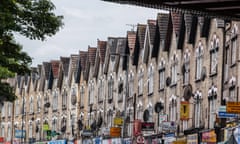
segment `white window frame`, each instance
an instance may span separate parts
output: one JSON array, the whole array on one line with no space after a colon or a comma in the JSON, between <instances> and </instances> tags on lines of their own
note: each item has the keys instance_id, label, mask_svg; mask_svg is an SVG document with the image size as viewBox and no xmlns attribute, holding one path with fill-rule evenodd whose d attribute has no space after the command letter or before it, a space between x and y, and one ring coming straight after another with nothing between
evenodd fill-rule
<instances>
[{"instance_id":1,"label":"white window frame","mask_svg":"<svg viewBox=\"0 0 240 144\"><path fill-rule=\"evenodd\" d=\"M41 97L40 94L37 98L37 112L41 112Z\"/></svg>"},{"instance_id":2,"label":"white window frame","mask_svg":"<svg viewBox=\"0 0 240 144\"><path fill-rule=\"evenodd\" d=\"M129 93L129 97L133 97L134 93L134 75L132 71L129 76L129 86L128 93L129 91L128 95Z\"/></svg>"},{"instance_id":3,"label":"white window frame","mask_svg":"<svg viewBox=\"0 0 240 144\"><path fill-rule=\"evenodd\" d=\"M30 97L30 103L29 101L30 105L29 109L31 109L29 111L31 115L34 111L34 106L33 99L34 98Z\"/></svg>"},{"instance_id":4,"label":"white window frame","mask_svg":"<svg viewBox=\"0 0 240 144\"><path fill-rule=\"evenodd\" d=\"M55 89L53 92L53 103L52 101L53 105L52 108L54 109L52 110L57 110L58 104L58 93Z\"/></svg>"},{"instance_id":5,"label":"white window frame","mask_svg":"<svg viewBox=\"0 0 240 144\"><path fill-rule=\"evenodd\" d=\"M33 138L33 125L31 121L29 124L29 138Z\"/></svg>"},{"instance_id":6,"label":"white window frame","mask_svg":"<svg viewBox=\"0 0 240 144\"><path fill-rule=\"evenodd\" d=\"M84 97L85 89L83 85L80 87L80 106L83 107L84 107Z\"/></svg>"},{"instance_id":7,"label":"white window frame","mask_svg":"<svg viewBox=\"0 0 240 144\"><path fill-rule=\"evenodd\" d=\"M144 78L143 68L141 68L138 74L139 74L138 77L138 95L140 95L138 96L143 95L143 76Z\"/></svg>"},{"instance_id":8,"label":"white window frame","mask_svg":"<svg viewBox=\"0 0 240 144\"><path fill-rule=\"evenodd\" d=\"M201 75L203 66L203 52L204 54L202 42L199 42L198 48L197 46L195 53L196 59L196 75L195 76L196 80L200 80L201 79Z\"/></svg>"},{"instance_id":9,"label":"white window frame","mask_svg":"<svg viewBox=\"0 0 240 144\"><path fill-rule=\"evenodd\" d=\"M190 53L187 48L185 55L184 53L184 61L183 66L184 66L183 81L184 86L185 85L189 84L190 78Z\"/></svg>"},{"instance_id":10,"label":"white window frame","mask_svg":"<svg viewBox=\"0 0 240 144\"><path fill-rule=\"evenodd\" d=\"M236 101L237 101L236 93L235 90L235 86L231 87L229 89L229 101L233 102Z\"/></svg>"},{"instance_id":11,"label":"white window frame","mask_svg":"<svg viewBox=\"0 0 240 144\"><path fill-rule=\"evenodd\" d=\"M88 88L89 92L89 103L88 101L89 105L90 105L94 103L94 82L92 79L89 83L89 90Z\"/></svg>"},{"instance_id":12,"label":"white window frame","mask_svg":"<svg viewBox=\"0 0 240 144\"><path fill-rule=\"evenodd\" d=\"M177 117L176 118L177 114L177 101L176 96L172 95L169 100L169 110L170 116L169 117L170 121L176 121Z\"/></svg>"},{"instance_id":13,"label":"white window frame","mask_svg":"<svg viewBox=\"0 0 240 144\"><path fill-rule=\"evenodd\" d=\"M112 75L109 76L108 85L108 100L112 100L113 98L114 82L114 79Z\"/></svg>"},{"instance_id":14,"label":"white window frame","mask_svg":"<svg viewBox=\"0 0 240 144\"><path fill-rule=\"evenodd\" d=\"M8 102L8 116L10 117L12 114L12 103Z\"/></svg>"},{"instance_id":15,"label":"white window frame","mask_svg":"<svg viewBox=\"0 0 240 144\"><path fill-rule=\"evenodd\" d=\"M154 83L153 85L154 81L154 67L151 65L153 64L151 64L148 70L148 95L149 95L153 94L154 88Z\"/></svg>"},{"instance_id":16,"label":"white window frame","mask_svg":"<svg viewBox=\"0 0 240 144\"><path fill-rule=\"evenodd\" d=\"M217 96L217 88L214 86L213 86L209 89L208 93L208 97L210 97L209 100L209 128L214 128L214 123L216 119L216 112Z\"/></svg>"},{"instance_id":17,"label":"white window frame","mask_svg":"<svg viewBox=\"0 0 240 144\"><path fill-rule=\"evenodd\" d=\"M163 90L165 87L165 61L163 60L161 60L159 70L159 90Z\"/></svg>"},{"instance_id":18,"label":"white window frame","mask_svg":"<svg viewBox=\"0 0 240 144\"><path fill-rule=\"evenodd\" d=\"M123 82L124 84L124 82L122 77L120 75L118 82L118 99L119 103L121 101L123 101L123 93L125 89L124 88ZM122 85L122 90L120 93L119 90L119 85Z\"/></svg>"},{"instance_id":19,"label":"white window frame","mask_svg":"<svg viewBox=\"0 0 240 144\"><path fill-rule=\"evenodd\" d=\"M214 74L217 73L218 59L218 55L219 43L219 39L216 35L215 33L213 36L213 39L210 44L211 45L210 50L210 74Z\"/></svg>"},{"instance_id":20,"label":"white window frame","mask_svg":"<svg viewBox=\"0 0 240 144\"><path fill-rule=\"evenodd\" d=\"M9 123L7 131L7 141L10 141L11 139L11 125Z\"/></svg>"},{"instance_id":21,"label":"white window frame","mask_svg":"<svg viewBox=\"0 0 240 144\"><path fill-rule=\"evenodd\" d=\"M202 103L202 93L200 91L196 91L194 95L194 126L196 127L200 127L202 118L202 105L201 107Z\"/></svg>"},{"instance_id":22,"label":"white window frame","mask_svg":"<svg viewBox=\"0 0 240 144\"><path fill-rule=\"evenodd\" d=\"M177 84L177 73L178 59L176 54L174 54L171 59L172 60L171 67L171 85L173 85Z\"/></svg>"},{"instance_id":23,"label":"white window frame","mask_svg":"<svg viewBox=\"0 0 240 144\"><path fill-rule=\"evenodd\" d=\"M99 79L98 90L98 102L102 102L104 99L104 79L100 78L102 79Z\"/></svg>"}]
</instances>

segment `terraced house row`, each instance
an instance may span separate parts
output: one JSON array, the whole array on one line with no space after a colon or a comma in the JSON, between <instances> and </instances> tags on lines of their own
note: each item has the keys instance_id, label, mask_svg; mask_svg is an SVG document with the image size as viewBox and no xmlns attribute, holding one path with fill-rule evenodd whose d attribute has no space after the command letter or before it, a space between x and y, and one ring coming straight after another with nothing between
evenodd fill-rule
<instances>
[{"instance_id":1,"label":"terraced house row","mask_svg":"<svg viewBox=\"0 0 240 144\"><path fill-rule=\"evenodd\" d=\"M219 108L223 108L230 101L237 102L239 98L240 66L239 48L240 40L239 33L240 23L235 21L226 21L219 19L212 19L185 14L171 13L167 14L159 13L155 20L147 20L146 24L137 24L137 31L128 31L125 37L108 37L106 41L98 40L96 47L89 46L87 51L81 51L77 54L73 54L69 57L60 57L60 59L42 63L32 69L31 75L19 76L8 80L15 88L17 99L14 103L5 102L1 112L1 136L7 141L27 142L32 141L47 141L65 138L84 142L100 137L104 140L117 138L132 139L138 142L139 135L146 141L151 142L158 138L159 142L172 142L180 139L191 140L195 142L224 141L223 131L229 122L235 121L235 118L219 116ZM15 135L18 130L25 130L27 135L23 138Z\"/></svg>"}]
</instances>

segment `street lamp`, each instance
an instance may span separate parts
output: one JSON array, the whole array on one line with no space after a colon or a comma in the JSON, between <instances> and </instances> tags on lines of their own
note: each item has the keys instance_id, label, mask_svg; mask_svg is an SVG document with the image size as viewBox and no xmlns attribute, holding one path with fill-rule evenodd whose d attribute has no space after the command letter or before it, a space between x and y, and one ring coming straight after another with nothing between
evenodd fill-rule
<instances>
[{"instance_id":1,"label":"street lamp","mask_svg":"<svg viewBox=\"0 0 240 144\"><path fill-rule=\"evenodd\" d=\"M122 130L123 128L122 133L122 137L123 139L125 135L123 135L127 133L124 132L126 128L126 108L127 104L126 104L129 91L128 88L128 84L127 86L128 82L128 78L129 64L129 59L130 55L128 54L112 53L109 55L114 56L119 56L126 57L126 81L125 88L126 92L124 93L126 93L123 100L124 101L123 105L124 103L123 108L124 106L123 117L123 125Z\"/></svg>"}]
</instances>

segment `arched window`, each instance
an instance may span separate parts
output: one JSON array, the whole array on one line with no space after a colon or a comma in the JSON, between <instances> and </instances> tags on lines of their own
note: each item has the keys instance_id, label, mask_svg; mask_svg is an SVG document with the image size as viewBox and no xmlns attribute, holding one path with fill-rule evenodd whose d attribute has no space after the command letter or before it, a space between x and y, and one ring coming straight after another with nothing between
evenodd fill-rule
<instances>
[{"instance_id":1,"label":"arched window","mask_svg":"<svg viewBox=\"0 0 240 144\"><path fill-rule=\"evenodd\" d=\"M140 69L138 73L138 94L139 96L143 95L143 82L144 74L144 70L141 66Z\"/></svg>"},{"instance_id":2,"label":"arched window","mask_svg":"<svg viewBox=\"0 0 240 144\"><path fill-rule=\"evenodd\" d=\"M163 90L165 86L165 60L162 58L159 65L159 90Z\"/></svg>"},{"instance_id":3,"label":"arched window","mask_svg":"<svg viewBox=\"0 0 240 144\"><path fill-rule=\"evenodd\" d=\"M196 91L194 94L194 115L193 113L194 119L194 125L196 128L200 127L202 123L201 124L202 120L202 105L201 107L202 103L202 95L201 91Z\"/></svg>"},{"instance_id":4,"label":"arched window","mask_svg":"<svg viewBox=\"0 0 240 144\"><path fill-rule=\"evenodd\" d=\"M37 98L37 111L40 112L41 110L41 98L40 94Z\"/></svg>"},{"instance_id":5,"label":"arched window","mask_svg":"<svg viewBox=\"0 0 240 144\"><path fill-rule=\"evenodd\" d=\"M8 116L10 117L12 113L12 103L8 102Z\"/></svg>"},{"instance_id":6,"label":"arched window","mask_svg":"<svg viewBox=\"0 0 240 144\"><path fill-rule=\"evenodd\" d=\"M219 45L219 39L216 34L214 34L212 39L210 43L210 47L211 45L210 50L210 73L213 74L217 73L218 58L217 60Z\"/></svg>"},{"instance_id":7,"label":"arched window","mask_svg":"<svg viewBox=\"0 0 240 144\"><path fill-rule=\"evenodd\" d=\"M122 102L123 100L123 93L124 89L123 80L122 76L119 76L118 85L118 102Z\"/></svg>"},{"instance_id":8,"label":"arched window","mask_svg":"<svg viewBox=\"0 0 240 144\"><path fill-rule=\"evenodd\" d=\"M63 89L62 100L62 109L66 109L67 107L67 92L66 88Z\"/></svg>"},{"instance_id":9,"label":"arched window","mask_svg":"<svg viewBox=\"0 0 240 144\"><path fill-rule=\"evenodd\" d=\"M89 95L88 98L89 102L88 100L89 105L93 104L94 102L94 82L92 79L89 83L89 87L88 91Z\"/></svg>"},{"instance_id":10,"label":"arched window","mask_svg":"<svg viewBox=\"0 0 240 144\"><path fill-rule=\"evenodd\" d=\"M196 80L200 80L201 76L202 69L203 65L203 45L201 41L200 41L198 45L198 46L195 51L196 61L196 75L195 76Z\"/></svg>"},{"instance_id":11,"label":"arched window","mask_svg":"<svg viewBox=\"0 0 240 144\"><path fill-rule=\"evenodd\" d=\"M137 119L141 120L143 117L143 105L141 101L139 101L137 105Z\"/></svg>"},{"instance_id":12,"label":"arched window","mask_svg":"<svg viewBox=\"0 0 240 144\"><path fill-rule=\"evenodd\" d=\"M84 96L85 90L83 85L81 85L80 90L80 107L83 108L84 106Z\"/></svg>"},{"instance_id":13,"label":"arched window","mask_svg":"<svg viewBox=\"0 0 240 144\"><path fill-rule=\"evenodd\" d=\"M113 97L114 83L113 75L111 74L110 74L108 82L108 100L111 101L112 101Z\"/></svg>"},{"instance_id":14,"label":"arched window","mask_svg":"<svg viewBox=\"0 0 240 144\"><path fill-rule=\"evenodd\" d=\"M213 85L212 86L211 88L210 88L208 92L209 108L209 128L214 128L214 123L216 119L216 112L217 96L217 87Z\"/></svg>"},{"instance_id":15,"label":"arched window","mask_svg":"<svg viewBox=\"0 0 240 144\"><path fill-rule=\"evenodd\" d=\"M57 130L57 118L55 117L53 117L52 124L52 130L55 131Z\"/></svg>"},{"instance_id":16,"label":"arched window","mask_svg":"<svg viewBox=\"0 0 240 144\"><path fill-rule=\"evenodd\" d=\"M104 98L104 79L102 78L100 78L98 82L98 102L102 102Z\"/></svg>"},{"instance_id":17,"label":"arched window","mask_svg":"<svg viewBox=\"0 0 240 144\"><path fill-rule=\"evenodd\" d=\"M53 110L57 110L58 104L58 94L57 90L54 90L53 93L53 103L52 101L53 105Z\"/></svg>"},{"instance_id":18,"label":"arched window","mask_svg":"<svg viewBox=\"0 0 240 144\"><path fill-rule=\"evenodd\" d=\"M34 98L30 97L30 103L29 101L30 105L30 111L28 112L33 113L34 111L34 106L33 99Z\"/></svg>"},{"instance_id":19,"label":"arched window","mask_svg":"<svg viewBox=\"0 0 240 144\"><path fill-rule=\"evenodd\" d=\"M33 136L33 125L32 120L29 124L29 138L32 138Z\"/></svg>"},{"instance_id":20,"label":"arched window","mask_svg":"<svg viewBox=\"0 0 240 144\"><path fill-rule=\"evenodd\" d=\"M183 65L182 69L183 75L183 84L185 85L189 84L190 74L190 53L188 49L187 48L185 54L184 52L183 61Z\"/></svg>"},{"instance_id":21,"label":"arched window","mask_svg":"<svg viewBox=\"0 0 240 144\"><path fill-rule=\"evenodd\" d=\"M153 94L154 86L154 68L152 64L150 64L150 66L148 70L148 95L152 95Z\"/></svg>"},{"instance_id":22,"label":"arched window","mask_svg":"<svg viewBox=\"0 0 240 144\"><path fill-rule=\"evenodd\" d=\"M171 59L171 84L173 85L177 84L177 73L178 69L177 71L178 61L178 56L175 54L174 54Z\"/></svg>"},{"instance_id":23,"label":"arched window","mask_svg":"<svg viewBox=\"0 0 240 144\"><path fill-rule=\"evenodd\" d=\"M128 87L129 85L128 93L129 91L128 95L129 93L129 97L133 97L134 93L134 76L133 72L130 72L129 79L129 84Z\"/></svg>"},{"instance_id":24,"label":"arched window","mask_svg":"<svg viewBox=\"0 0 240 144\"><path fill-rule=\"evenodd\" d=\"M172 95L169 100L169 111L170 115L169 113L170 117L170 121L176 121L177 111L177 103L176 96L174 95Z\"/></svg>"}]
</instances>

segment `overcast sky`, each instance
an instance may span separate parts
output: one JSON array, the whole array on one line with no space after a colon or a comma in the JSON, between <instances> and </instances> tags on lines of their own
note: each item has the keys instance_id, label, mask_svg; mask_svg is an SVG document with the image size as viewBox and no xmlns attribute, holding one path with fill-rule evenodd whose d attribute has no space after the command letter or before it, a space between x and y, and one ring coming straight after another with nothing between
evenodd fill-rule
<instances>
[{"instance_id":1,"label":"overcast sky","mask_svg":"<svg viewBox=\"0 0 240 144\"><path fill-rule=\"evenodd\" d=\"M43 42L30 40L19 36L16 39L19 43L23 45L23 51L25 51L33 58L33 62L32 66L36 66L41 63L45 61L55 60L59 60L61 55L62 56L68 57L72 54L78 54L80 50L87 50L89 44L91 46L96 46L97 42L97 39L103 40L107 40L109 36L117 37L121 36L125 37L127 31L132 29L126 24L146 24L148 19L156 19L158 13L163 11L153 9L137 7L137 6L122 5L113 3L105 2L98 0L52 0L56 7L56 13L64 16L64 27L54 36L49 38Z\"/></svg>"}]
</instances>

